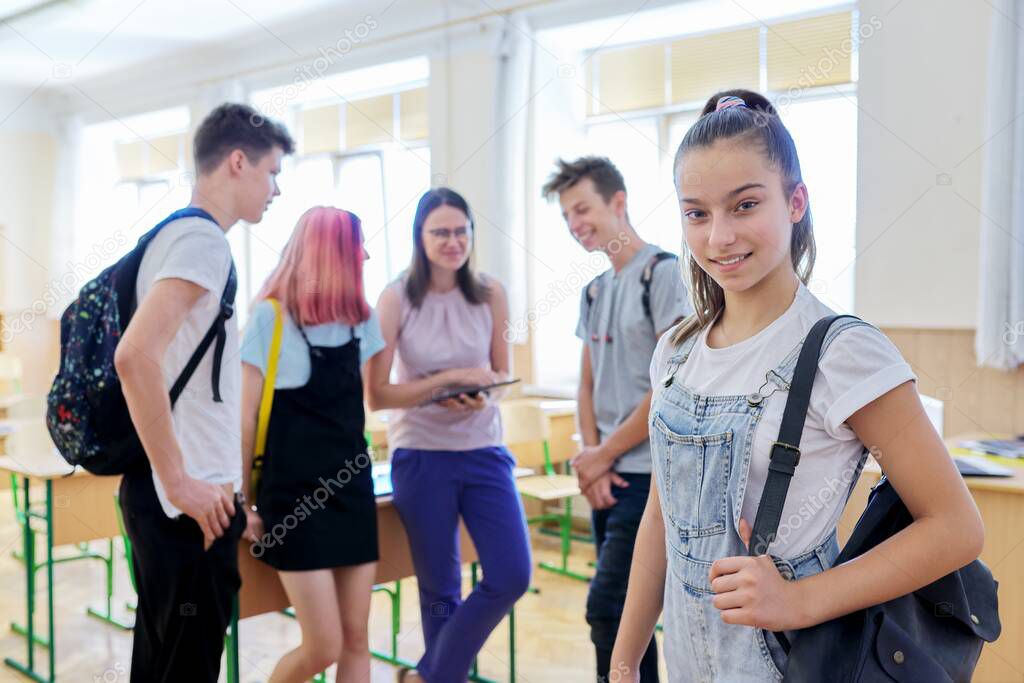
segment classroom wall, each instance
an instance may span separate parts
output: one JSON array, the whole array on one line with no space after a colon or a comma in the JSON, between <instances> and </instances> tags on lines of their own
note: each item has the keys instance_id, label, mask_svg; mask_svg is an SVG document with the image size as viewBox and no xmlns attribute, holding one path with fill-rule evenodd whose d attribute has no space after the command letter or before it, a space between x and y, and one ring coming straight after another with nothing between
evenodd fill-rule
<instances>
[{"instance_id":1,"label":"classroom wall","mask_svg":"<svg viewBox=\"0 0 1024 683\"><path fill-rule=\"evenodd\" d=\"M44 98L29 97L31 89L0 89L0 192L0 317L0 348L22 358L24 366L23 391L37 395L48 390L56 365L58 334L56 322L45 317L46 294L53 286L54 271L51 244L55 187L57 175L57 142Z\"/></svg>"},{"instance_id":2,"label":"classroom wall","mask_svg":"<svg viewBox=\"0 0 1024 683\"><path fill-rule=\"evenodd\" d=\"M973 0L951 0L937 5L927 0L861 0L859 4L861 24L877 16L882 27L860 45L858 151L857 246L855 312L880 326L922 328L973 328L976 324L981 197L987 64L991 14L990 4Z\"/></svg>"},{"instance_id":3,"label":"classroom wall","mask_svg":"<svg viewBox=\"0 0 1024 683\"><path fill-rule=\"evenodd\" d=\"M859 4L862 23L877 15L882 27L860 45L857 221L856 312L887 329L970 329L974 327L978 282L978 246L984 107L987 40L991 9L975 0L950 0L938 13L928 0L862 0ZM477 209L481 222L498 224L495 139L496 32L502 20L482 18L447 29L437 28L460 17L487 14L485 9L427 1L407 11L374 16L379 26L364 43L345 56L340 68L354 68L420 54L431 55L431 135L434 180L457 186ZM341 27L352 26L380 6L356 0L315 21L302 20L276 31L277 38L265 34L127 70L84 87L90 97L120 116L191 100L233 78L255 88L287 81L300 58L281 41L315 57L317 46L335 43ZM36 94L11 121L0 124L0 153L5 162L0 188L0 231L46 267L52 262L53 235L60 235L52 210L57 145L48 114L84 111L96 116L98 107L71 95L43 98ZM49 274L1 239L0 310L28 306L44 290ZM553 0L549 2L491 3L498 7L516 4L544 17L544 24L623 11L613 3ZM493 230L483 230L478 239L476 260L484 271L499 261L508 241ZM33 367L45 367L54 358L52 341L45 350L36 343L28 345ZM0 103L7 112L28 93L0 91ZM516 358L528 368L527 347L516 348Z\"/></svg>"}]
</instances>

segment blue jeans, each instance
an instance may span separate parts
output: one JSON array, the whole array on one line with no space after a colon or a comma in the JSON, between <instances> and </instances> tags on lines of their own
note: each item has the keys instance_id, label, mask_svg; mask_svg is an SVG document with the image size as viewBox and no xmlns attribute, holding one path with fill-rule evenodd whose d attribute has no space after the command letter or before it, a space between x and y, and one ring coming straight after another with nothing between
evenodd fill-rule
<instances>
[{"instance_id":1,"label":"blue jeans","mask_svg":"<svg viewBox=\"0 0 1024 683\"><path fill-rule=\"evenodd\" d=\"M425 652L416 669L428 683L465 682L472 662L489 635L521 595L530 587L531 557L524 512L513 478L514 459L503 446L463 451L433 451L398 448L393 452L391 473L394 490L394 503L407 532L418 582ZM459 521L461 516L476 547L484 577L464 602L461 598L461 563L459 555Z\"/></svg>"},{"instance_id":2,"label":"blue jeans","mask_svg":"<svg viewBox=\"0 0 1024 683\"><path fill-rule=\"evenodd\" d=\"M597 653L599 679L608 675L609 662L624 606L636 537L650 490L651 474L619 473L629 487L612 486L612 495L618 501L610 508L592 512L592 522L597 552L597 565L587 598L586 617L591 629L591 639L595 646ZM644 656L640 674L642 682L657 681L657 649L653 637Z\"/></svg>"}]
</instances>

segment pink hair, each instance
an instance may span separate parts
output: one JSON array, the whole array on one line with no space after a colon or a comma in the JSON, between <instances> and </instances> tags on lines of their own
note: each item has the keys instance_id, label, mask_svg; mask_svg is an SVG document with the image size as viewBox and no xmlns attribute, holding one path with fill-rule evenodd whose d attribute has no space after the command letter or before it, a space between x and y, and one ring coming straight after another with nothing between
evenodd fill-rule
<instances>
[{"instance_id":1,"label":"pink hair","mask_svg":"<svg viewBox=\"0 0 1024 683\"><path fill-rule=\"evenodd\" d=\"M312 207L300 217L279 264L267 279L257 296L257 301L275 297L299 325L310 325L337 322L353 325L366 321L371 313L365 297L363 279L364 250L360 219L353 214L336 207Z\"/></svg>"}]
</instances>

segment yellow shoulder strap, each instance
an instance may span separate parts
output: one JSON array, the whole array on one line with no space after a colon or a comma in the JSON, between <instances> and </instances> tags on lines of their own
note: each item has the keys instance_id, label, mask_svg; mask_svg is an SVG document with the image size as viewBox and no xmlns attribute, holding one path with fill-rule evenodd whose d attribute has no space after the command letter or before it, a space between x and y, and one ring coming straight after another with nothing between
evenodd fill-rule
<instances>
[{"instance_id":1,"label":"yellow shoulder strap","mask_svg":"<svg viewBox=\"0 0 1024 683\"><path fill-rule=\"evenodd\" d=\"M283 327L283 319L280 304L276 299L268 298L267 301L273 306L275 315L273 331L267 359L267 364L258 416L258 420L254 453L254 465L253 472L254 483L258 480L266 445L267 435L275 387L277 368L279 359Z\"/></svg>"}]
</instances>

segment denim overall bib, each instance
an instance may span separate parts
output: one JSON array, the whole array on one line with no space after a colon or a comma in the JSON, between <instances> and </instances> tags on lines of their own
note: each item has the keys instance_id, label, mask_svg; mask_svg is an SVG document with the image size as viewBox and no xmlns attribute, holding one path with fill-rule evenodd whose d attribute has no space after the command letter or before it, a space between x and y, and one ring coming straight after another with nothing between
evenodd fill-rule
<instances>
[{"instance_id":1,"label":"denim overall bib","mask_svg":"<svg viewBox=\"0 0 1024 683\"><path fill-rule=\"evenodd\" d=\"M736 683L781 681L786 656L773 635L760 629L724 623L713 603L709 575L714 559L748 554L737 530L746 491L755 430L768 400L785 401L802 343L798 344L775 369L769 371L759 392L747 395L705 396L693 393L671 378L687 359L700 335L699 331L686 340L669 360L666 374L655 386L650 415L652 454L666 535L667 560L663 615L666 663L670 681L692 683ZM796 557L773 558L783 577L790 580L813 575L831 567L839 552L835 528L820 544ZM864 323L858 319L835 323L824 341L823 350L845 328ZM846 496L858 479L863 457Z\"/></svg>"}]
</instances>

